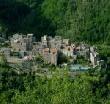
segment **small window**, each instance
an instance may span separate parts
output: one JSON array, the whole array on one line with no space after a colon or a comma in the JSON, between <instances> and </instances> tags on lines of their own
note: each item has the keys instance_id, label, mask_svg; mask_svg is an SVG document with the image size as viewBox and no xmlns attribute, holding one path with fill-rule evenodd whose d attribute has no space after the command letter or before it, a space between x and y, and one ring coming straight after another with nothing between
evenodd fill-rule
<instances>
[{"instance_id":1,"label":"small window","mask_svg":"<svg viewBox=\"0 0 110 104\"><path fill-rule=\"evenodd\" d=\"M68 48L68 51L70 51L70 48Z\"/></svg>"}]
</instances>

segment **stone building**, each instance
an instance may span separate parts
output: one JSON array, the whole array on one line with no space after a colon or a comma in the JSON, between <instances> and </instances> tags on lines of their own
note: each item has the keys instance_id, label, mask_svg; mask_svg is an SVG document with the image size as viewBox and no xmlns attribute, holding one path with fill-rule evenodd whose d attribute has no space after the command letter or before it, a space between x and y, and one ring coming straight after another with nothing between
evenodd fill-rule
<instances>
[{"instance_id":1,"label":"stone building","mask_svg":"<svg viewBox=\"0 0 110 104\"><path fill-rule=\"evenodd\" d=\"M93 67L97 66L98 57L97 59L98 56L98 53L96 52L90 52L90 60L93 66Z\"/></svg>"},{"instance_id":2,"label":"stone building","mask_svg":"<svg viewBox=\"0 0 110 104\"><path fill-rule=\"evenodd\" d=\"M44 49L45 48L55 48L60 49L61 48L62 40L61 36L56 36L53 38L50 36L46 36L46 35L42 37L41 38L41 43Z\"/></svg>"},{"instance_id":3,"label":"stone building","mask_svg":"<svg viewBox=\"0 0 110 104\"><path fill-rule=\"evenodd\" d=\"M84 57L85 59L89 59L90 57L90 47L88 45L84 44L80 44L79 49L79 55Z\"/></svg>"},{"instance_id":4,"label":"stone building","mask_svg":"<svg viewBox=\"0 0 110 104\"><path fill-rule=\"evenodd\" d=\"M69 45L70 41L69 43L69 39L63 39L63 43L67 45Z\"/></svg>"},{"instance_id":5,"label":"stone building","mask_svg":"<svg viewBox=\"0 0 110 104\"><path fill-rule=\"evenodd\" d=\"M57 65L58 57L58 52L56 48L52 48L54 49L50 49L51 60L51 64Z\"/></svg>"},{"instance_id":6,"label":"stone building","mask_svg":"<svg viewBox=\"0 0 110 104\"><path fill-rule=\"evenodd\" d=\"M57 49L60 49L61 48L62 40L61 36L56 36L53 38L50 36L47 37L45 36L45 38L41 38L41 40L43 40L42 42L42 44L45 43L47 45L47 48L57 48ZM46 40L45 42L44 40ZM43 40L44 39L44 40Z\"/></svg>"},{"instance_id":7,"label":"stone building","mask_svg":"<svg viewBox=\"0 0 110 104\"><path fill-rule=\"evenodd\" d=\"M51 47L55 48L54 43L55 41L53 40L55 39L50 36L48 36L47 39L47 47L49 48L53 48Z\"/></svg>"},{"instance_id":8,"label":"stone building","mask_svg":"<svg viewBox=\"0 0 110 104\"><path fill-rule=\"evenodd\" d=\"M97 63L99 59L99 53L96 52L96 48L94 47L90 47L90 60L94 68L95 67L98 65Z\"/></svg>"},{"instance_id":9,"label":"stone building","mask_svg":"<svg viewBox=\"0 0 110 104\"><path fill-rule=\"evenodd\" d=\"M42 54L43 47L41 42L34 42L33 45L32 53L34 57L36 54Z\"/></svg>"},{"instance_id":10,"label":"stone building","mask_svg":"<svg viewBox=\"0 0 110 104\"><path fill-rule=\"evenodd\" d=\"M42 54L45 61L48 63L55 65L57 65L57 61L58 53L56 48L52 48L54 49L50 48L52 49L46 48L44 49L43 50L43 54Z\"/></svg>"},{"instance_id":11,"label":"stone building","mask_svg":"<svg viewBox=\"0 0 110 104\"><path fill-rule=\"evenodd\" d=\"M44 50L43 48L43 54L42 55L45 61L49 63L50 63L50 55L49 48L45 48Z\"/></svg>"},{"instance_id":12,"label":"stone building","mask_svg":"<svg viewBox=\"0 0 110 104\"><path fill-rule=\"evenodd\" d=\"M47 48L48 47L47 44L47 36L45 34L42 38L41 36L41 41L43 48Z\"/></svg>"},{"instance_id":13,"label":"stone building","mask_svg":"<svg viewBox=\"0 0 110 104\"><path fill-rule=\"evenodd\" d=\"M59 50L61 48L62 42L62 37L60 36L55 36L55 41L54 45L55 43L55 48L57 48Z\"/></svg>"},{"instance_id":14,"label":"stone building","mask_svg":"<svg viewBox=\"0 0 110 104\"><path fill-rule=\"evenodd\" d=\"M13 35L13 36L10 40L11 46L13 50L14 51L18 51L16 52L23 51L31 51L32 49L33 43L35 39L33 38L33 34L27 34L27 36L23 36L22 34L18 35L20 34L17 34Z\"/></svg>"},{"instance_id":15,"label":"stone building","mask_svg":"<svg viewBox=\"0 0 110 104\"><path fill-rule=\"evenodd\" d=\"M65 55L69 57L73 57L73 48L70 46L65 46L67 47L63 47L61 50L61 52Z\"/></svg>"}]
</instances>

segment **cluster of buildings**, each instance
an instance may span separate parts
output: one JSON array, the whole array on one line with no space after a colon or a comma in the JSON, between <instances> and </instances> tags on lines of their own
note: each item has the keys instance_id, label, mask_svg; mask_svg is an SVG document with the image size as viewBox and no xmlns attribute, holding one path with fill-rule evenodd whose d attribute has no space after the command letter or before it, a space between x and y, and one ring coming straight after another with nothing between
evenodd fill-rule
<instances>
[{"instance_id":1,"label":"cluster of buildings","mask_svg":"<svg viewBox=\"0 0 110 104\"><path fill-rule=\"evenodd\" d=\"M38 54L42 55L42 56L45 61L46 62L55 65L57 65L59 52L63 54L68 57L70 57L74 60L78 59L77 58L77 56L82 56L89 60L87 61L91 61L91 62L94 68L96 66L99 59L99 55L96 51L96 48L94 47L89 46L86 44L81 44L83 43L77 44L71 43L69 39L64 39L60 36L56 36L53 38L54 37L43 35L45 36L41 37L41 41L37 42L35 36L34 38L33 34L29 34L25 35L21 34L16 34L11 37L10 40L10 47L8 48L2 48L0 51L4 53L7 58L7 59L13 57L13 52L16 53L14 52L18 53L18 59L21 60L31 60Z\"/></svg>"}]
</instances>

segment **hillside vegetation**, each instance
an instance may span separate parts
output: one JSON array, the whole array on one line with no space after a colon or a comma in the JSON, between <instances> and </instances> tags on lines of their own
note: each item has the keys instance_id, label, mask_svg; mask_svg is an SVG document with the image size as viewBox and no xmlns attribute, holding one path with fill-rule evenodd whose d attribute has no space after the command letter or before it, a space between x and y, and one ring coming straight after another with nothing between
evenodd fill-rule
<instances>
[{"instance_id":1,"label":"hillside vegetation","mask_svg":"<svg viewBox=\"0 0 110 104\"><path fill-rule=\"evenodd\" d=\"M69 77L67 71L56 69L55 73L53 74L52 78L47 78L46 76L42 77L39 77L33 74L24 74L18 75L12 68L0 67L0 71L1 75L0 80L0 104L44 104L110 104L110 71L107 69L102 69L101 71L95 70L97 69L93 70L93 69L86 73L75 77L75 79Z\"/></svg>"},{"instance_id":2,"label":"hillside vegetation","mask_svg":"<svg viewBox=\"0 0 110 104\"><path fill-rule=\"evenodd\" d=\"M99 68L91 69L84 73L79 74L75 76L73 73L68 72L69 69L49 66L49 77L45 72L43 73L39 68L40 75L36 73L32 72L32 70L24 74L21 69L19 73L19 71L15 69L8 66L6 59L1 53L0 56L0 104L110 104L110 59L109 61L110 53L110 0L0 0L0 37L2 33L6 38L7 38L15 33L23 33L25 34L30 33L34 33L39 41L40 37L46 34L51 36L58 35L62 36L64 38L68 38L74 42L83 41L87 43L96 45L98 48L98 52L100 55L101 59L105 60L106 68ZM43 60L38 56L37 60L42 62L43 67ZM6 44L0 47L6 47L7 43ZM27 69L25 68L23 71Z\"/></svg>"},{"instance_id":3,"label":"hillside vegetation","mask_svg":"<svg viewBox=\"0 0 110 104\"><path fill-rule=\"evenodd\" d=\"M31 33L29 32L36 34L37 38L45 34L52 35L61 35L61 36L70 38L73 42L74 40L83 41L81 40L91 43L101 43L110 44L109 39L110 41L110 1L108 0L0 0L0 31L9 34L18 32L27 33Z\"/></svg>"}]
</instances>

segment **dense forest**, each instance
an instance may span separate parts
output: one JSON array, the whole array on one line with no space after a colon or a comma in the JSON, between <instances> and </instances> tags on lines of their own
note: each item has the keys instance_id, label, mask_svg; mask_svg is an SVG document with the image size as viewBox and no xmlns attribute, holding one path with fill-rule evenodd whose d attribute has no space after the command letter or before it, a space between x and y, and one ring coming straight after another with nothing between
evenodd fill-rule
<instances>
[{"instance_id":1,"label":"dense forest","mask_svg":"<svg viewBox=\"0 0 110 104\"><path fill-rule=\"evenodd\" d=\"M77 40L79 41L83 41L91 43L99 43L110 44L109 39L110 41L110 1L108 0L0 0L0 32L1 32L8 35L7 36L13 33L19 32L24 33L34 33L38 38L43 35L45 34L54 36L55 35L61 35L61 36L70 38L73 41Z\"/></svg>"},{"instance_id":2,"label":"dense forest","mask_svg":"<svg viewBox=\"0 0 110 104\"><path fill-rule=\"evenodd\" d=\"M23 74L19 75L11 68L2 66L1 68L0 66L0 74L1 72L0 79L0 104L110 104L110 70L108 69L96 70L90 70L87 73L76 76L75 79L69 77L67 71L63 69L56 69L56 71L51 78L47 78L46 76L42 77L39 77L34 74L28 73L30 74Z\"/></svg>"}]
</instances>

